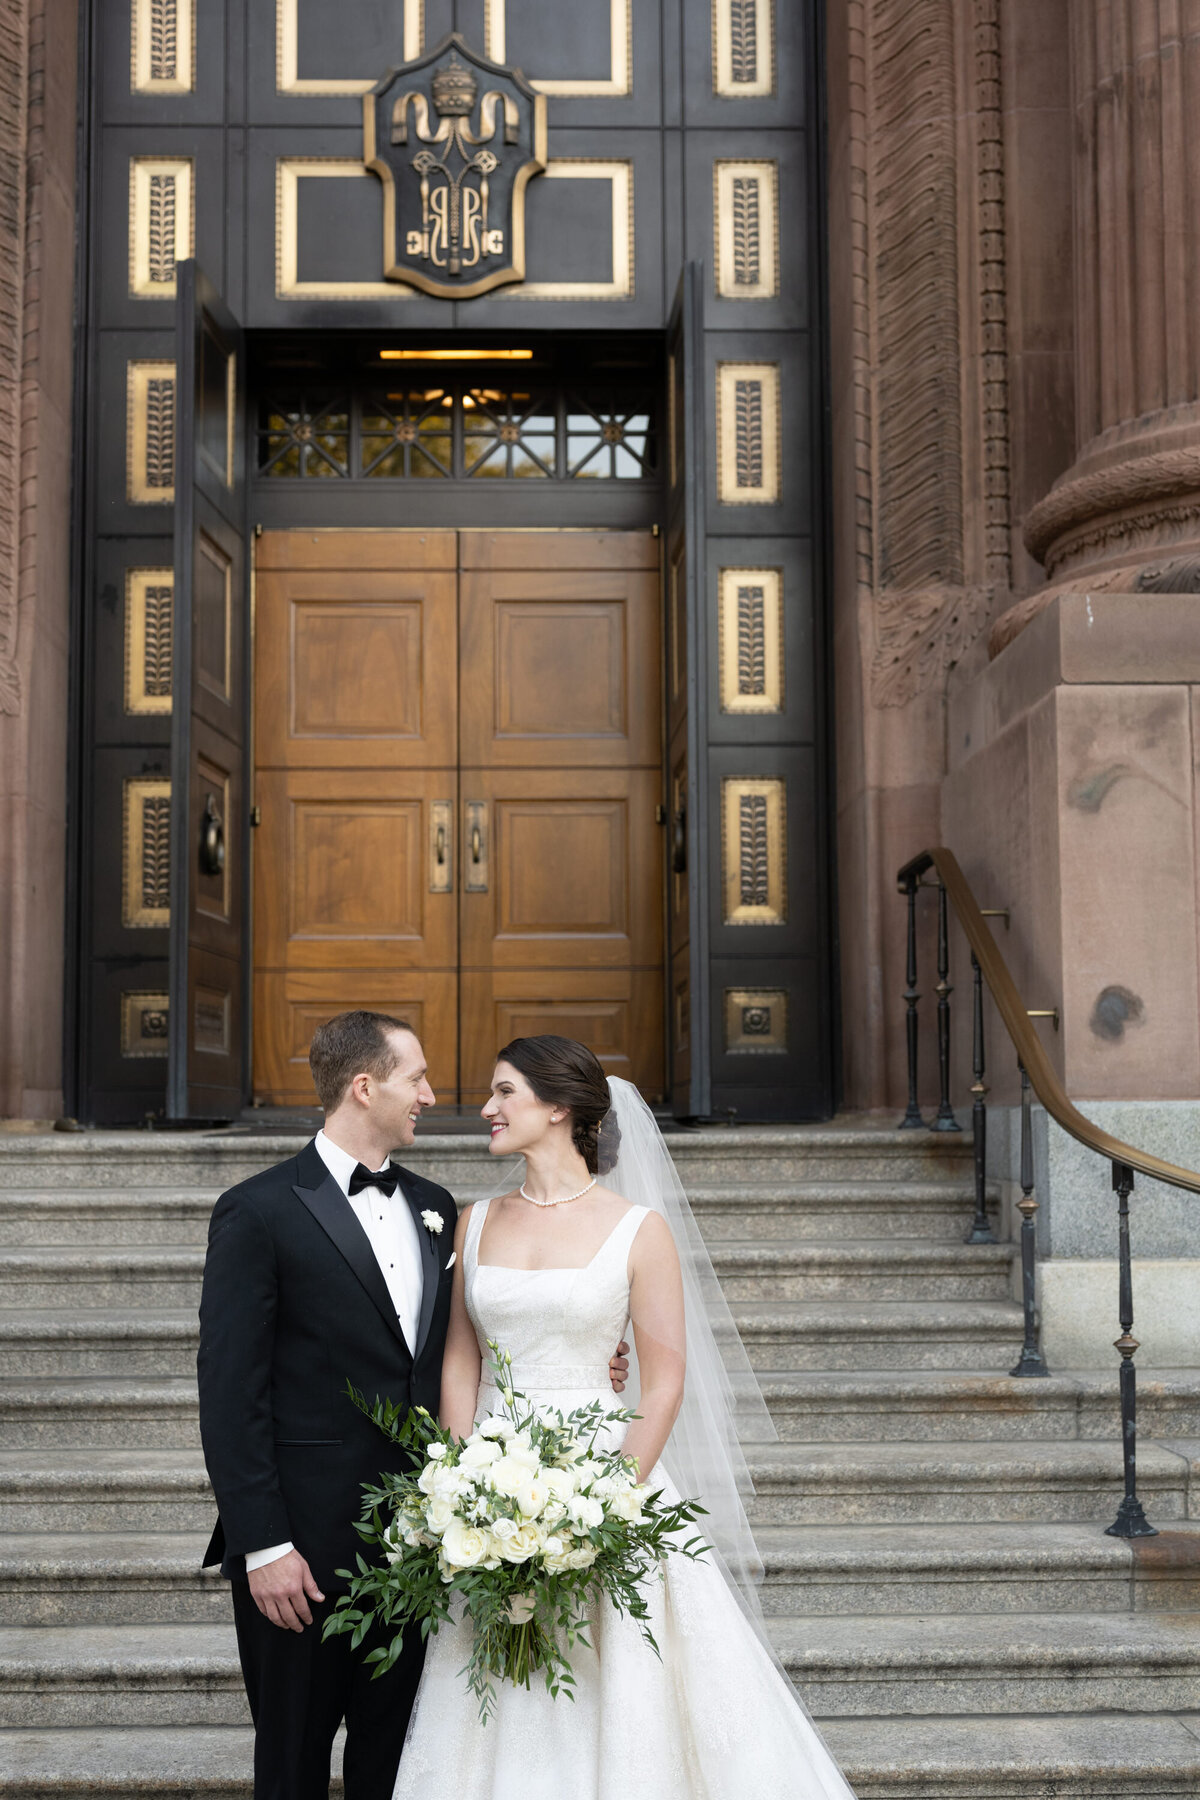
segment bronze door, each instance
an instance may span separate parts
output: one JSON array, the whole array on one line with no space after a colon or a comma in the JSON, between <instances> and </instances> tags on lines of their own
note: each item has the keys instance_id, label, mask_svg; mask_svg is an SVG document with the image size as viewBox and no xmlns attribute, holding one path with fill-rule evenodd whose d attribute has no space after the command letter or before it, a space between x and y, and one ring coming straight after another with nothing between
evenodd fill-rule
<instances>
[{"instance_id":1,"label":"bronze door","mask_svg":"<svg viewBox=\"0 0 1200 1800\"><path fill-rule=\"evenodd\" d=\"M610 1070L634 1078L652 1098L662 1094L662 914L658 543L648 533L288 531L258 539L255 644L256 797L262 822L255 834L254 1087L263 1102L312 1104L306 1052L316 1022L347 1006L370 1006L407 1016L422 1035L439 1097L473 1104L483 1097L495 1047L515 1034L551 1029L589 1041Z\"/></svg>"}]
</instances>

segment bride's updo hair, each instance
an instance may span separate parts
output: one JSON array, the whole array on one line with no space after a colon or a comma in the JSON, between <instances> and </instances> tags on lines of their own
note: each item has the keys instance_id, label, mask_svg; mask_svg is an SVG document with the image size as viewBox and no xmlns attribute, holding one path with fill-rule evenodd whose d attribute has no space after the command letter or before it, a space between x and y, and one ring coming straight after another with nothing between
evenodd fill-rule
<instances>
[{"instance_id":1,"label":"bride's updo hair","mask_svg":"<svg viewBox=\"0 0 1200 1800\"><path fill-rule=\"evenodd\" d=\"M605 1174L616 1164L620 1135L614 1118L608 1118L612 1099L603 1067L592 1051L582 1043L552 1033L515 1039L498 1052L497 1061L507 1063L521 1073L538 1099L545 1104L561 1106L570 1110L573 1141L592 1175Z\"/></svg>"}]
</instances>

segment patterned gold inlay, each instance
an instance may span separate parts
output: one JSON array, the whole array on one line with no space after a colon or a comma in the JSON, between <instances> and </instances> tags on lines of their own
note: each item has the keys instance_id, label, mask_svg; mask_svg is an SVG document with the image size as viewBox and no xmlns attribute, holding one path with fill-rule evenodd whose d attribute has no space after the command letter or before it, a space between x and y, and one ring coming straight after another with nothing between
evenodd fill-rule
<instances>
[{"instance_id":1,"label":"patterned gold inlay","mask_svg":"<svg viewBox=\"0 0 1200 1800\"><path fill-rule=\"evenodd\" d=\"M175 473L175 397L176 373L173 361L131 361L127 366L127 435L126 496L133 503L172 505Z\"/></svg>"},{"instance_id":2,"label":"patterned gold inlay","mask_svg":"<svg viewBox=\"0 0 1200 1800\"><path fill-rule=\"evenodd\" d=\"M134 297L172 299L176 291L175 263L192 256L194 244L193 203L193 165L189 158L134 157L130 163L129 198L129 290Z\"/></svg>"},{"instance_id":3,"label":"patterned gold inlay","mask_svg":"<svg viewBox=\"0 0 1200 1800\"><path fill-rule=\"evenodd\" d=\"M145 94L178 94L192 91L195 84L195 16L193 0L131 0L131 91Z\"/></svg>"},{"instance_id":4,"label":"patterned gold inlay","mask_svg":"<svg viewBox=\"0 0 1200 1800\"><path fill-rule=\"evenodd\" d=\"M170 714L172 707L172 646L174 574L172 568L135 568L127 571L125 590L125 651L124 708L128 714Z\"/></svg>"},{"instance_id":5,"label":"patterned gold inlay","mask_svg":"<svg viewBox=\"0 0 1200 1800\"><path fill-rule=\"evenodd\" d=\"M748 1054L781 1053L787 1050L787 992L780 989L725 989L724 994L724 1041L726 1052L733 1054Z\"/></svg>"},{"instance_id":6,"label":"patterned gold inlay","mask_svg":"<svg viewBox=\"0 0 1200 1800\"><path fill-rule=\"evenodd\" d=\"M121 995L121 1053L124 1057L137 1058L167 1057L168 1050L169 997L164 991L125 991Z\"/></svg>"},{"instance_id":7,"label":"patterned gold inlay","mask_svg":"<svg viewBox=\"0 0 1200 1800\"><path fill-rule=\"evenodd\" d=\"M167 927L170 920L170 835L171 783L167 778L142 777L125 780L123 792L122 924L127 928Z\"/></svg>"},{"instance_id":8,"label":"patterned gold inlay","mask_svg":"<svg viewBox=\"0 0 1200 1800\"><path fill-rule=\"evenodd\" d=\"M780 398L779 365L774 363L720 363L717 376L718 500L734 504L774 504L780 498Z\"/></svg>"},{"instance_id":9,"label":"patterned gold inlay","mask_svg":"<svg viewBox=\"0 0 1200 1800\"><path fill-rule=\"evenodd\" d=\"M778 217L778 165L773 161L756 161L717 161L714 166L714 228L716 288L719 296L734 299L768 299L779 293Z\"/></svg>"},{"instance_id":10,"label":"patterned gold inlay","mask_svg":"<svg viewBox=\"0 0 1200 1800\"><path fill-rule=\"evenodd\" d=\"M723 914L726 925L766 925L782 923L786 918L786 796L783 778L726 778L722 783L722 842Z\"/></svg>"},{"instance_id":11,"label":"patterned gold inlay","mask_svg":"<svg viewBox=\"0 0 1200 1800\"><path fill-rule=\"evenodd\" d=\"M782 594L782 571L777 568L723 568L719 574L719 654L721 711L728 713L760 714L781 712L784 701L784 632Z\"/></svg>"},{"instance_id":12,"label":"patterned gold inlay","mask_svg":"<svg viewBox=\"0 0 1200 1800\"><path fill-rule=\"evenodd\" d=\"M774 51L774 0L712 0L712 46L713 90L718 95L735 98L754 98L773 94L775 84Z\"/></svg>"}]
</instances>

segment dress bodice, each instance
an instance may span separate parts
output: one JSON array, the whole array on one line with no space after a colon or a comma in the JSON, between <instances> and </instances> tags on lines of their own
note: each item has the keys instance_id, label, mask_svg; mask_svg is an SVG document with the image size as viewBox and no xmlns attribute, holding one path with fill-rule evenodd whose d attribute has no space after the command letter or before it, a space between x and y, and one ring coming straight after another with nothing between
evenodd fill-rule
<instances>
[{"instance_id":1,"label":"dress bodice","mask_svg":"<svg viewBox=\"0 0 1200 1800\"><path fill-rule=\"evenodd\" d=\"M485 1360L484 1387L490 1386L487 1341L493 1338L513 1359L513 1387L541 1400L547 1392L578 1393L606 1392L612 1400L607 1364L629 1321L628 1253L648 1208L633 1206L624 1213L590 1262L584 1267L525 1270L478 1263L478 1247L489 1201L474 1204L464 1245L465 1301Z\"/></svg>"}]
</instances>

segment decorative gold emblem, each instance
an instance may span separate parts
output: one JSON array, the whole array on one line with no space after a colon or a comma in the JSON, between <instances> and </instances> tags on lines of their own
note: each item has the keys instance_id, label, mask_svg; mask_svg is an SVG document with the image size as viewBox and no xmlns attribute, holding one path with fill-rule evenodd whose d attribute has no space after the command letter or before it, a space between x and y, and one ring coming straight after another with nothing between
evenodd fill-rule
<instances>
[{"instance_id":1,"label":"decorative gold emblem","mask_svg":"<svg viewBox=\"0 0 1200 1800\"><path fill-rule=\"evenodd\" d=\"M364 99L364 162L385 183L384 276L441 297L467 298L525 278L524 191L530 178L546 168L546 103L519 71L491 62L472 51L456 32L425 56L389 72Z\"/></svg>"}]
</instances>

